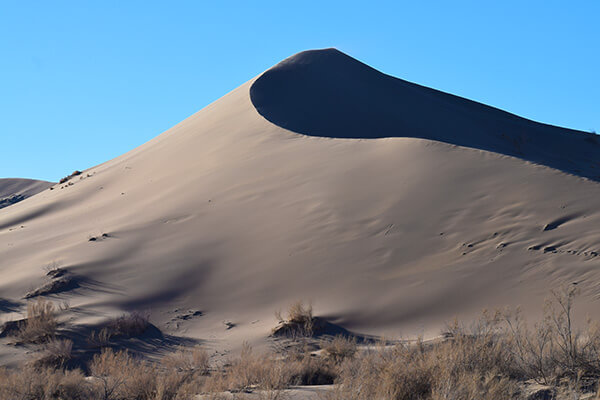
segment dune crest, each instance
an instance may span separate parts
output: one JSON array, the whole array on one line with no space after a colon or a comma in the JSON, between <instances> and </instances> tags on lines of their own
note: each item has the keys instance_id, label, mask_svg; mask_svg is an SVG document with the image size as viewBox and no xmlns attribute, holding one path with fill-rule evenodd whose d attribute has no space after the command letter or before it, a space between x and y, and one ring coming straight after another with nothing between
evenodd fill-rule
<instances>
[{"instance_id":1,"label":"dune crest","mask_svg":"<svg viewBox=\"0 0 600 400\"><path fill-rule=\"evenodd\" d=\"M267 71L256 80L250 89L251 99L258 112L269 121L286 129L306 135L336 138L362 138L409 137L427 139L509 155L596 180L600 180L600 172L597 163L600 158L600 139L597 135L538 123L489 106L412 83L384 74L335 49L305 51L292 56Z\"/></svg>"}]
</instances>

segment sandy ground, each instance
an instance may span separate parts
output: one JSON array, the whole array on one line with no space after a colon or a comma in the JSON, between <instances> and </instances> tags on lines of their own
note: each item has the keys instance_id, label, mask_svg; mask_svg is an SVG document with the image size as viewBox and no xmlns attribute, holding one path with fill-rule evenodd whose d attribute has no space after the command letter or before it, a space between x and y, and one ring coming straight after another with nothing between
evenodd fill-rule
<instances>
[{"instance_id":1,"label":"sandy ground","mask_svg":"<svg viewBox=\"0 0 600 400\"><path fill-rule=\"evenodd\" d=\"M256 77L141 147L0 211L0 319L11 320L23 314L25 293L48 282L47 265L60 266L78 278L76 286L50 296L50 300L70 303L69 324L91 324L133 309L149 312L151 321L167 335L192 339L214 351L233 352L245 339L258 346L270 346L266 338L276 323L273 312L300 298L313 303L316 314L355 332L391 338L438 335L445 322L455 317L472 318L485 308L521 305L526 314L537 316L550 289L576 282L581 289L580 315L599 317L600 268L600 185L592 176L597 167L589 159L599 152L586 134L530 122L518 122L519 133L531 143L512 152L480 137L497 135L494 126L513 127L516 116L427 89L431 103L458 108L456 122L449 111L442 116L453 130L443 133L448 140L439 139L439 125L423 123L424 129L414 132L419 120L436 120L436 114L428 115L428 101L419 99L419 111L398 109L398 138L364 134L360 138L303 134L310 126L298 125L293 109L269 108L269 84L253 88ZM362 107L382 119L389 113L386 97L355 96L353 104L363 99ZM317 52L300 54L284 64L289 75L289 65L327 67ZM382 85L377 71L357 76L362 91ZM1 345L0 365L22 357L23 350ZM569 153L584 145L585 157L565 159L558 145L566 140ZM402 84L395 89L400 98L412 99ZM466 126L463 138L459 121L484 121ZM335 58L334 68L343 69L346 61ZM348 85L354 85L353 75L344 76ZM547 134L552 143L540 146ZM321 86L308 81L307 86L317 89ZM325 88L329 97L336 88Z\"/></svg>"},{"instance_id":2,"label":"sandy ground","mask_svg":"<svg viewBox=\"0 0 600 400\"><path fill-rule=\"evenodd\" d=\"M223 400L228 399L235 399L244 400L272 398L291 400L316 400L325 399L328 392L335 389L334 387L329 385L323 385L321 386L307 386L293 387L288 390L277 392L279 397L275 397L275 392L270 393L271 397L269 397L269 393L257 391L252 393L231 393L227 392L220 394ZM211 399L210 395L200 395L195 398L198 400Z\"/></svg>"}]
</instances>

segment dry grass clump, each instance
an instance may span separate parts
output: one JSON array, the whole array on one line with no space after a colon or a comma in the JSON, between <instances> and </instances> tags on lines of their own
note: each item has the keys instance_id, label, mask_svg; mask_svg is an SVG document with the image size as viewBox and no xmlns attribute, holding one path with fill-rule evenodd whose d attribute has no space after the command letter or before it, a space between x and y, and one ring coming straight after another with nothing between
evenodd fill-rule
<instances>
[{"instance_id":1,"label":"dry grass clump","mask_svg":"<svg viewBox=\"0 0 600 400\"><path fill-rule=\"evenodd\" d=\"M279 356L275 353L265 354L256 354L248 344L244 344L241 354L222 370L214 371L206 378L202 387L203 394L230 392L234 393L245 392L256 392L260 398L273 400L283 398L286 394L286 389L293 385L332 384L336 374L334 365L329 361L312 356L310 353L295 351L285 357Z\"/></svg>"},{"instance_id":2,"label":"dry grass clump","mask_svg":"<svg viewBox=\"0 0 600 400\"><path fill-rule=\"evenodd\" d=\"M87 340L88 344L93 348L102 348L110 346L110 341L112 337L111 331L105 327L98 331L92 331L89 336Z\"/></svg>"},{"instance_id":3,"label":"dry grass clump","mask_svg":"<svg viewBox=\"0 0 600 400\"><path fill-rule=\"evenodd\" d=\"M130 313L122 315L109 321L106 325L97 331L95 330L90 333L87 342L90 347L100 349L108 347L111 345L111 339L119 337L126 338L139 337L147 330L150 325L148 316L139 312L135 311Z\"/></svg>"},{"instance_id":4,"label":"dry grass clump","mask_svg":"<svg viewBox=\"0 0 600 400\"><path fill-rule=\"evenodd\" d=\"M333 384L338 372L338 366L330 359L317 356L312 354L308 349L300 350L296 349L288 354L284 360L290 372L290 385L324 385Z\"/></svg>"},{"instance_id":5,"label":"dry grass clump","mask_svg":"<svg viewBox=\"0 0 600 400\"><path fill-rule=\"evenodd\" d=\"M244 343L242 351L239 358L233 360L229 366L223 371L214 374L208 385L212 391L230 391L237 392L255 389L260 389L266 391L277 391L285 389L288 386L291 379L291 372L286 366L284 361L276 358L272 355L256 355L249 344Z\"/></svg>"},{"instance_id":6,"label":"dry grass clump","mask_svg":"<svg viewBox=\"0 0 600 400\"><path fill-rule=\"evenodd\" d=\"M0 370L0 399L6 400L24 399L22 400L37 399L86 400L91 399L99 399L89 386L83 374L80 370L70 371L52 368L39 368L31 366L27 366L16 371Z\"/></svg>"},{"instance_id":7,"label":"dry grass clump","mask_svg":"<svg viewBox=\"0 0 600 400\"><path fill-rule=\"evenodd\" d=\"M275 316L279 322L279 325L273 329L273 334L277 336L312 336L314 332L315 322L315 318L313 314L312 304L306 304L302 301L293 302L288 308L286 318L282 316L281 311L276 311Z\"/></svg>"},{"instance_id":8,"label":"dry grass clump","mask_svg":"<svg viewBox=\"0 0 600 400\"><path fill-rule=\"evenodd\" d=\"M547 385L555 385L565 379L571 382L577 382L584 378L592 377L596 380L600 375L600 325L589 320L586 329L582 330L575 327L572 320L574 300L577 294L575 285L558 291L552 291L552 296L546 303L543 319L531 328L527 324L518 309L514 312L506 311L502 316L505 326L506 345L510 351L513 361L514 374L528 376L540 383Z\"/></svg>"},{"instance_id":9,"label":"dry grass clump","mask_svg":"<svg viewBox=\"0 0 600 400\"><path fill-rule=\"evenodd\" d=\"M125 351L121 351L115 352L111 349L105 349L99 354L95 355L89 366L90 375L92 379L90 381L95 393L99 394L101 399L150 399L155 390L156 380L155 368L146 362L135 359Z\"/></svg>"},{"instance_id":10,"label":"dry grass clump","mask_svg":"<svg viewBox=\"0 0 600 400\"><path fill-rule=\"evenodd\" d=\"M354 357L357 351L357 343L356 338L338 335L330 341L326 341L322 342L321 346L325 352L328 357L337 363L344 361L346 359L350 359Z\"/></svg>"},{"instance_id":11,"label":"dry grass clump","mask_svg":"<svg viewBox=\"0 0 600 400\"><path fill-rule=\"evenodd\" d=\"M40 298L37 302L32 302L27 305L27 317L20 325L17 335L22 342L27 343L43 343L55 337L57 327L56 310L53 303Z\"/></svg>"},{"instance_id":12,"label":"dry grass clump","mask_svg":"<svg viewBox=\"0 0 600 400\"><path fill-rule=\"evenodd\" d=\"M112 320L106 327L107 331L105 335L110 339L110 337L137 337L143 334L149 326L149 320L147 315L134 311L135 312L128 313Z\"/></svg>"},{"instance_id":13,"label":"dry grass clump","mask_svg":"<svg viewBox=\"0 0 600 400\"><path fill-rule=\"evenodd\" d=\"M72 178L76 176L81 175L81 171L77 170L76 170L69 175L60 179L59 184L61 184L65 183L71 179Z\"/></svg>"},{"instance_id":14,"label":"dry grass clump","mask_svg":"<svg viewBox=\"0 0 600 400\"><path fill-rule=\"evenodd\" d=\"M198 375L207 375L210 367L209 363L210 357L206 351L198 346L192 349L181 348L175 352L164 357L161 361L161 365L166 369L174 370L189 376Z\"/></svg>"},{"instance_id":15,"label":"dry grass clump","mask_svg":"<svg viewBox=\"0 0 600 400\"><path fill-rule=\"evenodd\" d=\"M89 366L90 374L89 384L97 397L102 399L129 400L167 400L189 398L200 392L204 381L203 377L208 371L208 355L202 350L196 348L189 352L182 349L175 354L164 358L161 363L157 364L137 359L125 351L114 351L110 349L103 349L101 353L95 356Z\"/></svg>"},{"instance_id":16,"label":"dry grass clump","mask_svg":"<svg viewBox=\"0 0 600 400\"><path fill-rule=\"evenodd\" d=\"M597 388L600 375L600 330L597 325L591 323L585 331L576 330L572 321L572 311L576 290L572 287L559 291L552 292L552 299L547 303L544 318L530 329L518 310L492 313L486 312L469 329L456 322L447 327L446 339L433 343L403 344L360 354L353 359L346 359L339 368L338 386L332 394L332 399L352 399L356 400L380 398L391 399L515 399L526 397L524 389L526 383L532 381L551 386L558 392L567 390L573 393L588 392Z\"/></svg>"},{"instance_id":17,"label":"dry grass clump","mask_svg":"<svg viewBox=\"0 0 600 400\"><path fill-rule=\"evenodd\" d=\"M44 345L44 349L40 358L34 362L38 365L43 366L62 368L71 360L73 343L70 339L62 340L53 339Z\"/></svg>"},{"instance_id":18,"label":"dry grass clump","mask_svg":"<svg viewBox=\"0 0 600 400\"><path fill-rule=\"evenodd\" d=\"M332 399L345 399L362 400L382 398L389 399L505 399L518 398L518 386L501 372L495 364L504 362L502 358L505 351L487 338L478 338L465 335L454 340L431 345L420 342L414 344L403 344L390 348L383 348L361 354L352 359L346 359L341 365L337 382L339 386L332 394Z\"/></svg>"},{"instance_id":19,"label":"dry grass clump","mask_svg":"<svg viewBox=\"0 0 600 400\"><path fill-rule=\"evenodd\" d=\"M313 310L311 304L304 304L301 300L291 304L288 309L287 321L300 324L310 323L313 319Z\"/></svg>"}]
</instances>

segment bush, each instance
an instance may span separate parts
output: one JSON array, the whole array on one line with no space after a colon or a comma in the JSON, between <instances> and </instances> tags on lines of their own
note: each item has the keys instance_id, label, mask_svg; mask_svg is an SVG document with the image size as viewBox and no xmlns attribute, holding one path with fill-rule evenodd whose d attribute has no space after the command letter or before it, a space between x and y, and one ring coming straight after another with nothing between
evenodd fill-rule
<instances>
[{"instance_id":1,"label":"bush","mask_svg":"<svg viewBox=\"0 0 600 400\"><path fill-rule=\"evenodd\" d=\"M42 366L53 366L58 368L62 368L71 359L73 342L70 340L58 340L54 339L45 344L42 356L35 363Z\"/></svg>"},{"instance_id":2,"label":"bush","mask_svg":"<svg viewBox=\"0 0 600 400\"><path fill-rule=\"evenodd\" d=\"M516 383L491 366L490 360L501 360L502 348L494 346L490 348L484 339L464 337L430 345L420 342L413 344L403 344L364 353L352 359L346 359L341 365L337 382L339 386L335 392L334 399L346 399L363 400L379 398L392 399L488 399L517 398L518 390ZM492 353L485 356L484 352Z\"/></svg>"},{"instance_id":3,"label":"bush","mask_svg":"<svg viewBox=\"0 0 600 400\"><path fill-rule=\"evenodd\" d=\"M326 385L333 384L338 372L338 366L330 360L313 355L307 351L302 352L294 352L285 359L286 366L290 371L290 379L289 383L293 385Z\"/></svg>"},{"instance_id":4,"label":"bush","mask_svg":"<svg viewBox=\"0 0 600 400\"><path fill-rule=\"evenodd\" d=\"M30 366L25 367L14 371L0 370L0 399L50 399L73 400L86 400L98 398L87 383L83 374L80 370L69 371L65 371L61 369L47 368L38 368Z\"/></svg>"},{"instance_id":5,"label":"bush","mask_svg":"<svg viewBox=\"0 0 600 400\"><path fill-rule=\"evenodd\" d=\"M221 380L227 390L234 390L238 391L256 387L265 390L277 390L284 389L288 384L290 380L290 373L285 367L282 360L278 360L271 356L258 356L253 352L252 348L249 344L245 343L239 358L233 360L230 366L224 374L225 379Z\"/></svg>"},{"instance_id":6,"label":"bush","mask_svg":"<svg viewBox=\"0 0 600 400\"><path fill-rule=\"evenodd\" d=\"M154 367L143 361L137 360L124 351L115 352L111 349L103 349L100 354L95 355L89 366L90 374L93 379L92 383L95 391L100 394L101 398L106 400L149 399L156 390L157 375Z\"/></svg>"},{"instance_id":7,"label":"bush","mask_svg":"<svg viewBox=\"0 0 600 400\"><path fill-rule=\"evenodd\" d=\"M332 359L334 362L338 363L348 358L353 358L356 353L357 347L356 338L351 338L339 335L332 339L334 340L324 342L321 347L323 348L328 357Z\"/></svg>"},{"instance_id":8,"label":"bush","mask_svg":"<svg viewBox=\"0 0 600 400\"><path fill-rule=\"evenodd\" d=\"M148 316L136 311L123 315L109 322L106 335L109 337L116 337L120 336L129 338L132 337L137 337L143 334L149 326Z\"/></svg>"},{"instance_id":9,"label":"bush","mask_svg":"<svg viewBox=\"0 0 600 400\"><path fill-rule=\"evenodd\" d=\"M179 372L187 376L204 375L208 374L209 370L209 360L210 358L207 352L203 349L199 347L192 348L192 350L181 348L177 351L164 357L161 361L161 365L168 369Z\"/></svg>"},{"instance_id":10,"label":"bush","mask_svg":"<svg viewBox=\"0 0 600 400\"><path fill-rule=\"evenodd\" d=\"M288 309L288 316L287 321L293 323L304 324L312 322L313 318L313 311L311 303L306 305L301 301L296 302L291 304Z\"/></svg>"},{"instance_id":11,"label":"bush","mask_svg":"<svg viewBox=\"0 0 600 400\"><path fill-rule=\"evenodd\" d=\"M280 311L278 311L274 314L280 323L277 327L273 329L273 334L283 336L312 336L314 332L315 320L313 313L312 305L310 304L305 305L303 301L298 301L289 305L286 318L283 318Z\"/></svg>"},{"instance_id":12,"label":"bush","mask_svg":"<svg viewBox=\"0 0 600 400\"><path fill-rule=\"evenodd\" d=\"M55 337L57 327L56 312L54 304L48 301L40 299L36 302L32 302L27 305L27 317L20 326L18 336L20 340L26 343L43 343Z\"/></svg>"},{"instance_id":13,"label":"bush","mask_svg":"<svg viewBox=\"0 0 600 400\"><path fill-rule=\"evenodd\" d=\"M81 171L77 170L74 171L74 172L67 176L60 179L59 184L61 184L65 183L71 179L71 178L76 176L81 175Z\"/></svg>"},{"instance_id":14,"label":"bush","mask_svg":"<svg viewBox=\"0 0 600 400\"><path fill-rule=\"evenodd\" d=\"M87 340L88 344L93 348L102 348L110 346L110 342L112 335L113 335L109 329L105 327L98 331L92 331L89 336Z\"/></svg>"}]
</instances>

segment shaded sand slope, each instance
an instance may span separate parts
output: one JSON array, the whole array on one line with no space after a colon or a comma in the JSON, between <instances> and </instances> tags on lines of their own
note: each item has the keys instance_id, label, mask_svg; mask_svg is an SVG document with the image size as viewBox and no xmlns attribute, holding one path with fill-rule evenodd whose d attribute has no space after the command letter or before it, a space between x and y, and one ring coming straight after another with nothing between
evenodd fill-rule
<instances>
[{"instance_id":1,"label":"shaded sand slope","mask_svg":"<svg viewBox=\"0 0 600 400\"><path fill-rule=\"evenodd\" d=\"M597 180L600 180L600 139L597 135L538 123L491 107L386 75L334 49L302 52L283 61L260 76L251 88L251 98L259 113L272 122L295 132L313 136L344 138L412 137L428 139L510 155Z\"/></svg>"},{"instance_id":2,"label":"shaded sand slope","mask_svg":"<svg viewBox=\"0 0 600 400\"><path fill-rule=\"evenodd\" d=\"M51 182L27 179L11 178L0 179L0 208L2 208L14 204L38 193L52 186Z\"/></svg>"},{"instance_id":3,"label":"shaded sand slope","mask_svg":"<svg viewBox=\"0 0 600 400\"><path fill-rule=\"evenodd\" d=\"M153 323L168 333L198 338L215 347L239 345L244 340L261 341L275 324L274 311L299 298L313 301L316 313L353 331L390 336L422 334L437 335L444 322L456 316L471 317L485 307L522 304L526 312L537 312L550 287L577 281L584 295L581 310L599 318L597 297L600 292L600 186L597 182L502 154L425 139L397 137L368 140L336 139L299 135L266 120L257 111L249 97L253 79L151 141L122 156L85 171L80 178L0 211L0 296L13 304L23 304L22 295L46 282L44 266L55 262L81 278L78 287L50 298L70 301L74 323L89 323L128 310L149 310ZM489 115L483 112L476 117L487 127ZM228 330L222 321L230 321L236 326ZM5 309L4 320L15 316Z\"/></svg>"}]
</instances>

